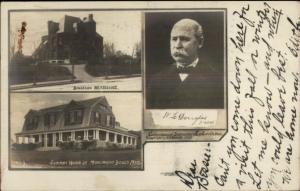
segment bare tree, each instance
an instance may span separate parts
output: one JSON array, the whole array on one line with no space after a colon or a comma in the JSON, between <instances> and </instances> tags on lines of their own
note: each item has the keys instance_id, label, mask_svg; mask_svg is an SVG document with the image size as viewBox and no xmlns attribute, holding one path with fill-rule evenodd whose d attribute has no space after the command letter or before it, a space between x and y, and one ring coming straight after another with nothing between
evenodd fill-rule
<instances>
[{"instance_id":1,"label":"bare tree","mask_svg":"<svg viewBox=\"0 0 300 191\"><path fill-rule=\"evenodd\" d=\"M10 58L11 60L14 55L15 53L15 47L16 41L18 37L15 31L10 30L10 52L9 56L10 54Z\"/></svg>"},{"instance_id":2,"label":"bare tree","mask_svg":"<svg viewBox=\"0 0 300 191\"><path fill-rule=\"evenodd\" d=\"M105 44L104 42L103 49L104 53L104 57L105 57L107 58L112 56L116 54L116 52L115 47L113 43L106 42Z\"/></svg>"},{"instance_id":3,"label":"bare tree","mask_svg":"<svg viewBox=\"0 0 300 191\"><path fill-rule=\"evenodd\" d=\"M133 51L133 55L132 56L136 58L140 58L141 56L141 42L136 42L134 45Z\"/></svg>"}]
</instances>

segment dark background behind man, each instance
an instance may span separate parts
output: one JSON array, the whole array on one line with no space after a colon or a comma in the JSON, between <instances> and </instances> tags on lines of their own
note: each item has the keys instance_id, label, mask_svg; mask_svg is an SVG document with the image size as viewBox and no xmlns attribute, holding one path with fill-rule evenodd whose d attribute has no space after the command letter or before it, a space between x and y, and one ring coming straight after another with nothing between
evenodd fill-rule
<instances>
[{"instance_id":1,"label":"dark background behind man","mask_svg":"<svg viewBox=\"0 0 300 191\"><path fill-rule=\"evenodd\" d=\"M203 28L204 32L204 45L199 52L199 56L203 62L207 61L208 62L215 63L214 68L219 71L223 71L224 67L224 21L223 23L224 16L224 12L175 12L166 12L162 13L159 12L155 13L146 13L145 16L145 48L146 52L145 56L146 62L146 76L156 73L160 71L165 67L173 63L173 60L170 53L170 33L173 26L178 20L185 18L189 18L194 20L201 24Z\"/></svg>"},{"instance_id":2,"label":"dark background behind man","mask_svg":"<svg viewBox=\"0 0 300 191\"><path fill-rule=\"evenodd\" d=\"M187 89L183 91L176 91L177 97L183 93L183 98L194 99L195 103L194 105L192 100L186 101L188 99L180 99L181 101L176 99L172 101L167 98L164 102L165 97L172 97L173 92L171 87L172 82L168 82L168 80L160 80L163 79L168 79L167 75L162 78L163 75L157 75L174 64L174 59L172 59L170 51L170 36L172 28L176 22L184 18L192 19L199 23L202 27L204 32L204 43L203 47L199 49L199 61L207 66L214 68L217 76L224 74L224 16L224 12L184 12L146 13L145 18L145 48L146 52L145 56L146 62L146 108L150 109L179 108L210 108L210 104L206 104L206 102L214 102L217 104L212 103L211 108L223 108L222 99L224 92L220 91L222 95L217 95L221 100L217 99L218 103L216 103L216 98L211 100L207 97L210 93L214 97L214 91L206 89L203 95L203 91L190 91ZM217 79L213 77L205 81L191 82L196 85L195 88L206 86ZM222 90L221 84L224 83L222 78L218 78L221 83L218 82L213 84L211 88L217 87ZM190 93L198 94L199 96L196 95L190 96ZM212 73L202 67L202 70ZM157 80L149 80L154 77ZM170 77L174 82L175 78ZM205 76L205 72L201 74ZM206 98L202 97L205 95L206 93ZM203 100L198 100L198 97ZM154 86L153 84L158 84Z\"/></svg>"}]
</instances>

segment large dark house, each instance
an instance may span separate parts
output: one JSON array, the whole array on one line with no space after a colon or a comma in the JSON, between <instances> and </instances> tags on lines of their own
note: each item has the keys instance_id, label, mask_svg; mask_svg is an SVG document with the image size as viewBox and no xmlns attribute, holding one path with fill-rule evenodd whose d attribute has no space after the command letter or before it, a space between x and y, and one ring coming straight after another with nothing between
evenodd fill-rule
<instances>
[{"instance_id":1,"label":"large dark house","mask_svg":"<svg viewBox=\"0 0 300 191\"><path fill-rule=\"evenodd\" d=\"M96 23L93 18L93 14L89 14L87 18L79 19L81 18L65 15L63 19L58 22L48 21L48 35L42 36L40 45L34 52L32 56L37 60L44 62L54 62L63 61L68 63L72 62L79 63L100 63L103 57L103 37L96 32Z\"/></svg>"},{"instance_id":2,"label":"large dark house","mask_svg":"<svg viewBox=\"0 0 300 191\"><path fill-rule=\"evenodd\" d=\"M104 96L80 101L73 100L66 104L38 110L30 110L25 116L25 121L23 127L22 132L16 134L16 140L18 144L23 143L25 144L30 143L42 143L40 150L54 150L59 149L58 142L81 141L87 141L96 140L99 147L105 148L111 144L113 144L119 148L137 148L138 136L136 133L131 133L128 129L121 127L120 123L116 121L116 119L111 107Z\"/></svg>"}]
</instances>

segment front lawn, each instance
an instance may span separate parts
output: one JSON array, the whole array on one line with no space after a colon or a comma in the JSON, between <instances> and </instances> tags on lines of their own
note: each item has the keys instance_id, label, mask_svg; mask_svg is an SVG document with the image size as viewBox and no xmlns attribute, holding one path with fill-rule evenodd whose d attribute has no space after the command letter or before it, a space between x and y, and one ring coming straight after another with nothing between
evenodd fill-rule
<instances>
[{"instance_id":1,"label":"front lawn","mask_svg":"<svg viewBox=\"0 0 300 191\"><path fill-rule=\"evenodd\" d=\"M10 64L9 72L10 82L11 85L24 84L28 83L41 82L53 81L66 80L70 80L74 77L70 71L66 67L58 65L50 64L40 64L36 65L32 64L24 64L21 63L17 64Z\"/></svg>"}]
</instances>

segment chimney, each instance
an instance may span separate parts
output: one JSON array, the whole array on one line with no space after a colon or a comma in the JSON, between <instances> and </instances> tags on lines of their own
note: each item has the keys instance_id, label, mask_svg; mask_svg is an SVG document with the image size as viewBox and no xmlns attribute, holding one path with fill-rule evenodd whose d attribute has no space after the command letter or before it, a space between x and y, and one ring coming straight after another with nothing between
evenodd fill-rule
<instances>
[{"instance_id":1,"label":"chimney","mask_svg":"<svg viewBox=\"0 0 300 191\"><path fill-rule=\"evenodd\" d=\"M88 21L93 21L93 14L89 14L88 17Z\"/></svg>"}]
</instances>

